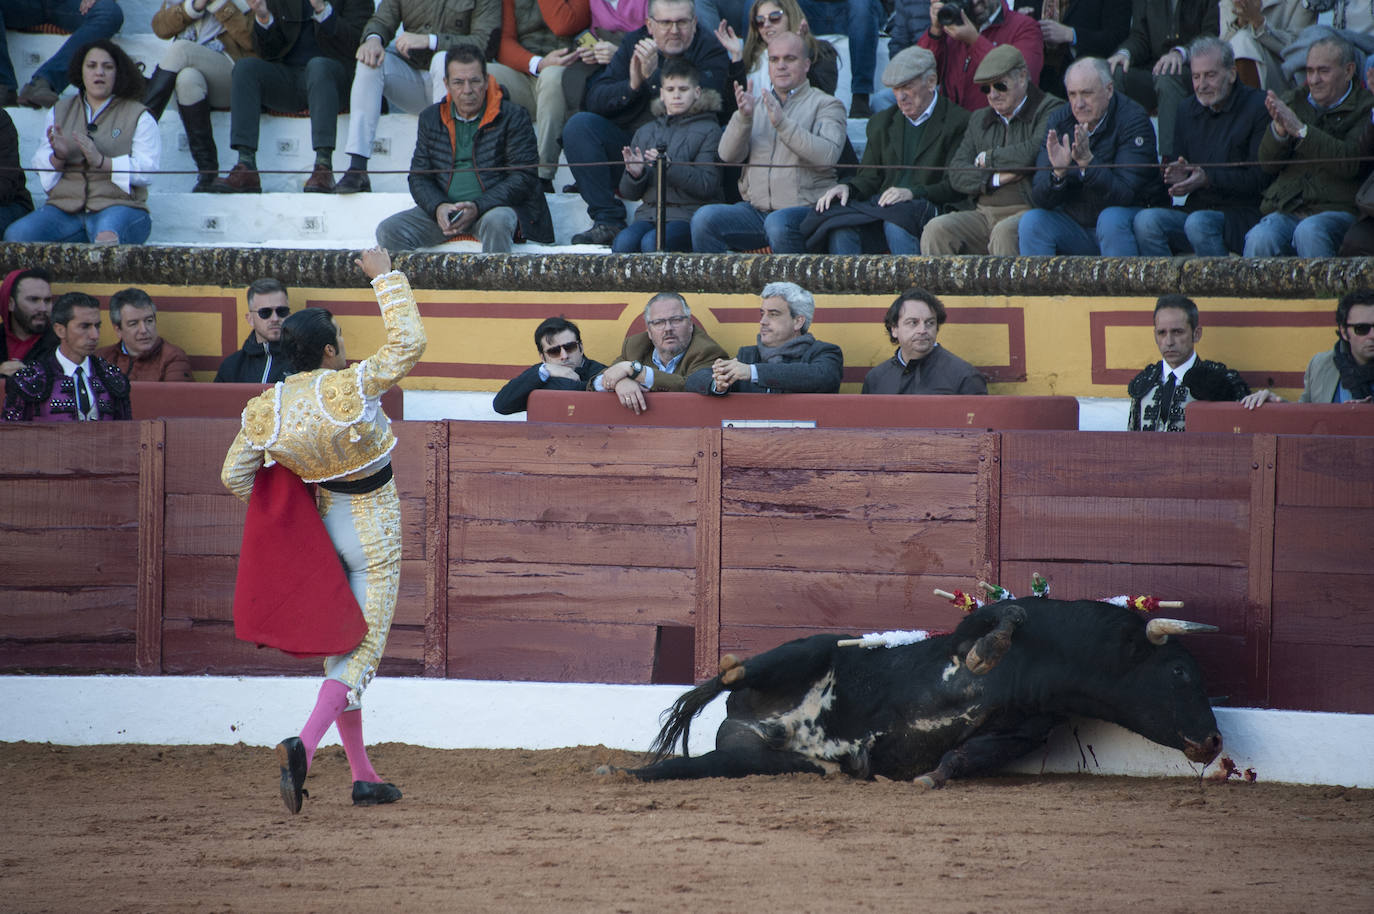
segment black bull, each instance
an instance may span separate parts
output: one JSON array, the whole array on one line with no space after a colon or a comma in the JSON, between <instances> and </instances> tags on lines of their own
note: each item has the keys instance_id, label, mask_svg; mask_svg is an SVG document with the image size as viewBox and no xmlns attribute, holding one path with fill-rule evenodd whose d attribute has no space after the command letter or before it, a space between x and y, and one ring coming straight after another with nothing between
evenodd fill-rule
<instances>
[{"instance_id":1,"label":"black bull","mask_svg":"<svg viewBox=\"0 0 1374 914\"><path fill-rule=\"evenodd\" d=\"M819 635L790 642L743 662L726 656L721 674L689 691L675 702L652 748L654 763L631 772L644 780L841 771L862 779L878 775L939 788L950 778L988 773L1040 746L1054 727L1073 714L1113 722L1163 745L1179 749L1192 761L1207 764L1221 751L1221 739L1196 663L1184 647L1157 629L1169 630L1167 620L1156 620L1150 629L1137 613L1105 603L1031 598L986 605L964 618L954 632L896 648L839 647L840 635ZM723 691L729 691L726 716L717 733L715 750L695 758L686 754L692 718ZM666 758L680 739L684 756Z\"/></svg>"}]
</instances>

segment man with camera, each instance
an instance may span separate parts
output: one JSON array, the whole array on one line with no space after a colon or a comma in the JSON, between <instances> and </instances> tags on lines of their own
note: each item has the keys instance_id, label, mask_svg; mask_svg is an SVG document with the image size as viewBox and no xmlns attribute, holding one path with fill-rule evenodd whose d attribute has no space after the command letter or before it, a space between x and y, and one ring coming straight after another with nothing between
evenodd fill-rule
<instances>
[{"instance_id":1,"label":"man with camera","mask_svg":"<svg viewBox=\"0 0 1374 914\"><path fill-rule=\"evenodd\" d=\"M932 0L930 7L931 18L930 27L917 43L935 54L941 90L949 99L970 112L989 106L988 97L975 83L974 76L985 56L997 45L1012 45L1022 53L1032 83L1038 81L1043 61L1043 39L1036 20L1005 6L1005 0Z\"/></svg>"}]
</instances>

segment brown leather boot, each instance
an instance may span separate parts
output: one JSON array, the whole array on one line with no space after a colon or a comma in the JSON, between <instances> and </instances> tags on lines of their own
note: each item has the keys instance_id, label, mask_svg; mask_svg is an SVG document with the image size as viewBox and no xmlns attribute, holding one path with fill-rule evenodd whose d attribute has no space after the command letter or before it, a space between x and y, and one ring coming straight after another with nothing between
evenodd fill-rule
<instances>
[{"instance_id":1,"label":"brown leather boot","mask_svg":"<svg viewBox=\"0 0 1374 914\"><path fill-rule=\"evenodd\" d=\"M226 176L217 180L210 186L209 191L215 193L261 193L261 186L259 174L257 170L249 168L241 163L237 163Z\"/></svg>"},{"instance_id":2,"label":"brown leather boot","mask_svg":"<svg viewBox=\"0 0 1374 914\"><path fill-rule=\"evenodd\" d=\"M322 163L316 163L312 172L304 186L304 192L315 193L332 193L335 186L332 170L329 166Z\"/></svg>"}]
</instances>

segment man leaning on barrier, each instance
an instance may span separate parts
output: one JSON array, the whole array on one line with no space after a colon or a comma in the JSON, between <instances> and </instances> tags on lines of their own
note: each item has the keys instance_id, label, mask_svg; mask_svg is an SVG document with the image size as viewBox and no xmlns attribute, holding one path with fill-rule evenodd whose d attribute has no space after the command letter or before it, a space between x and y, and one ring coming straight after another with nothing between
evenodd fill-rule
<instances>
[{"instance_id":1,"label":"man leaning on barrier","mask_svg":"<svg viewBox=\"0 0 1374 914\"><path fill-rule=\"evenodd\" d=\"M898 346L893 358L874 367L864 379L861 394L987 395L986 380L972 365L940 345L936 339L947 318L945 307L938 297L924 289L910 288L899 294L886 313L884 321L890 340Z\"/></svg>"},{"instance_id":2,"label":"man leaning on barrier","mask_svg":"<svg viewBox=\"0 0 1374 914\"><path fill-rule=\"evenodd\" d=\"M613 392L624 407L638 414L647 409L645 394L650 391L684 391L687 376L701 367L708 367L717 360L728 359L727 352L702 329L694 328L689 305L680 293L662 292L650 299L643 314L647 331L627 337L617 361L594 378L590 386L593 390Z\"/></svg>"},{"instance_id":3,"label":"man leaning on barrier","mask_svg":"<svg viewBox=\"0 0 1374 914\"><path fill-rule=\"evenodd\" d=\"M1374 402L1371 394L1374 389L1374 290L1360 289L1348 293L1339 300L1336 311L1337 340L1332 349L1313 355L1304 374L1304 387L1299 403L1317 403ZM1241 401L1249 409L1257 408L1267 402L1283 402L1281 398L1266 388L1250 394Z\"/></svg>"}]
</instances>

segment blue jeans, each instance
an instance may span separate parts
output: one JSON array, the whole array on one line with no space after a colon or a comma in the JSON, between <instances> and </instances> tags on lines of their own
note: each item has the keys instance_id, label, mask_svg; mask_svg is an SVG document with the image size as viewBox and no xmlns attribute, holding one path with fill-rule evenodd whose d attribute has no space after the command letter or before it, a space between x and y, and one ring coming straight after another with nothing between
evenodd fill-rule
<instances>
[{"instance_id":1,"label":"blue jeans","mask_svg":"<svg viewBox=\"0 0 1374 914\"><path fill-rule=\"evenodd\" d=\"M625 207L615 194L623 171L623 164L605 165L583 164L601 162L623 162L621 149L630 143L631 136L608 118L583 110L572 116L563 127L563 147L569 166L594 223L624 226L626 222Z\"/></svg>"},{"instance_id":2,"label":"blue jeans","mask_svg":"<svg viewBox=\"0 0 1374 914\"><path fill-rule=\"evenodd\" d=\"M91 242L103 231L114 231L120 244L142 244L147 240L151 229L151 218L146 210L132 206L114 205L97 212L83 212L69 214L51 205L44 205L35 211L11 224L3 235L6 242L45 242L76 243Z\"/></svg>"},{"instance_id":3,"label":"blue jeans","mask_svg":"<svg viewBox=\"0 0 1374 914\"><path fill-rule=\"evenodd\" d=\"M1022 216L1018 228L1020 252L1023 256L1083 255L1097 255L1115 257L1138 256L1140 252L1137 247L1132 223L1140 207L1107 207L1100 213L1093 233L1059 210L1031 209Z\"/></svg>"},{"instance_id":4,"label":"blue jeans","mask_svg":"<svg viewBox=\"0 0 1374 914\"><path fill-rule=\"evenodd\" d=\"M1175 254L1195 253L1200 256L1225 257L1230 253L1224 239L1225 214L1220 211L1203 210L1190 213L1177 209L1151 208L1137 212L1133 224L1139 253L1143 256L1171 256Z\"/></svg>"},{"instance_id":5,"label":"blue jeans","mask_svg":"<svg viewBox=\"0 0 1374 914\"><path fill-rule=\"evenodd\" d=\"M854 255L874 252L864 252L863 237L860 229L851 227L832 230L827 236L829 253L837 255ZM919 239L898 225L886 221L881 223L883 234L886 240L887 252L896 255L919 255Z\"/></svg>"},{"instance_id":6,"label":"blue jeans","mask_svg":"<svg viewBox=\"0 0 1374 914\"><path fill-rule=\"evenodd\" d=\"M765 215L745 201L733 204L713 204L701 207L694 215L691 221L692 250L701 253L721 253L733 251L750 251L769 246L775 254L806 253L805 241L799 230L801 223L812 210L810 206L788 207Z\"/></svg>"},{"instance_id":7,"label":"blue jeans","mask_svg":"<svg viewBox=\"0 0 1374 914\"><path fill-rule=\"evenodd\" d=\"M7 48L6 29L30 29L43 24L50 24L72 32L59 50L34 73L34 78L41 78L60 94L68 85L66 74L68 63L77 50L90 41L113 36L122 26L125 15L114 0L98 0L84 16L79 12L80 0L6 0L0 7L0 86L17 88L17 77Z\"/></svg>"},{"instance_id":8,"label":"blue jeans","mask_svg":"<svg viewBox=\"0 0 1374 914\"><path fill-rule=\"evenodd\" d=\"M1292 215L1277 213L1266 214L1246 235L1243 255L1250 257L1297 256L1306 258L1335 256L1346 232L1356 219L1354 214L1337 211L1327 211L1299 220Z\"/></svg>"},{"instance_id":9,"label":"blue jeans","mask_svg":"<svg viewBox=\"0 0 1374 914\"><path fill-rule=\"evenodd\" d=\"M655 223L650 221L634 221L617 235L612 244L612 253L652 253L657 251ZM681 220L670 220L665 223L666 251L692 252L690 222Z\"/></svg>"},{"instance_id":10,"label":"blue jeans","mask_svg":"<svg viewBox=\"0 0 1374 914\"><path fill-rule=\"evenodd\" d=\"M812 35L836 34L848 36L851 72L851 94L870 94L873 90L879 25L883 18L882 8L876 0L798 0Z\"/></svg>"}]
</instances>

